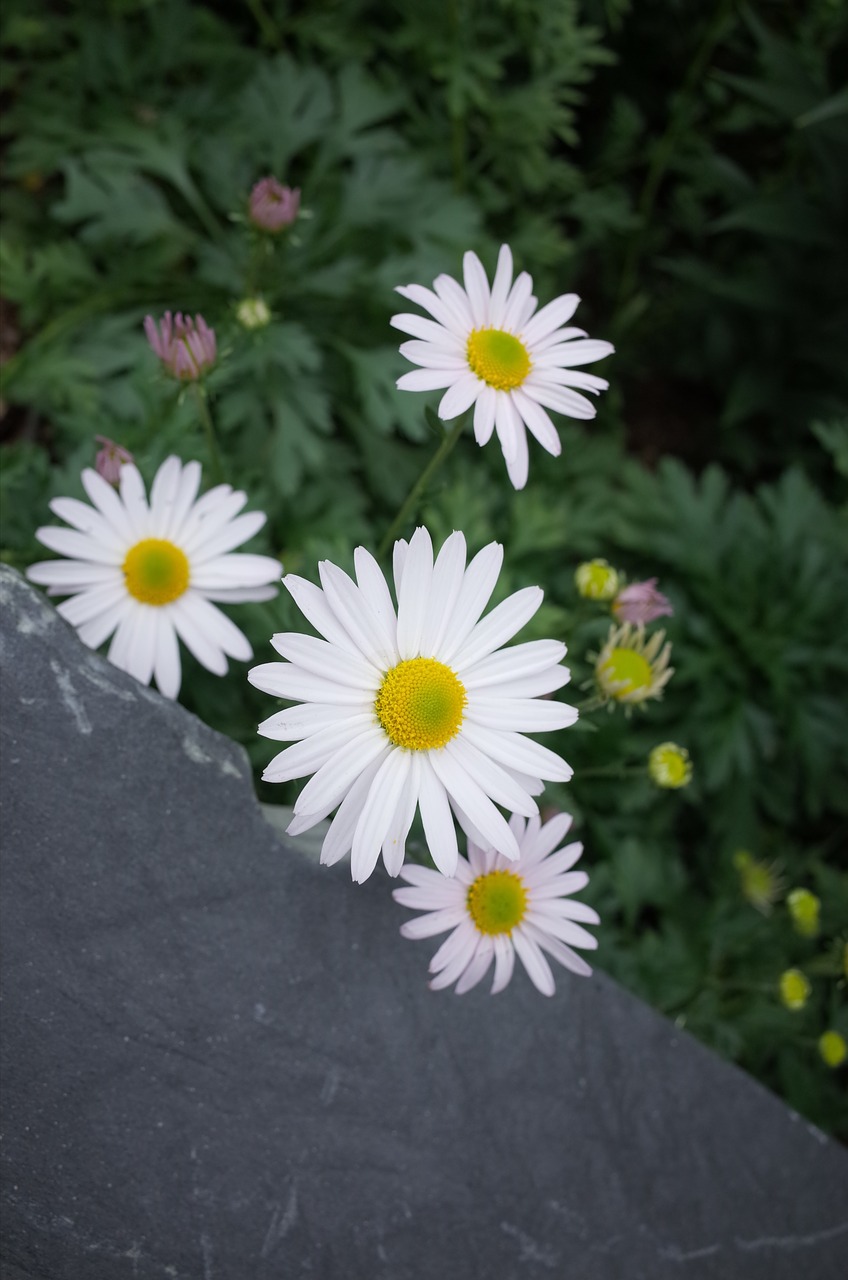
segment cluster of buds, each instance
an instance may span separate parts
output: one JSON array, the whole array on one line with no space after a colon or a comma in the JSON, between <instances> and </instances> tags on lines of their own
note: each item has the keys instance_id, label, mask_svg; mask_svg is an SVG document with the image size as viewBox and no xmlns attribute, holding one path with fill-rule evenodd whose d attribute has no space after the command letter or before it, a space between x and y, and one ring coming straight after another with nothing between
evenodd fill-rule
<instances>
[{"instance_id":1,"label":"cluster of buds","mask_svg":"<svg viewBox=\"0 0 848 1280\"><path fill-rule=\"evenodd\" d=\"M149 314L144 321L145 334L151 347L169 373L179 381L197 381L216 362L217 348L215 332L206 323L201 315L184 317L180 312L174 317L169 310L157 324Z\"/></svg>"}]
</instances>

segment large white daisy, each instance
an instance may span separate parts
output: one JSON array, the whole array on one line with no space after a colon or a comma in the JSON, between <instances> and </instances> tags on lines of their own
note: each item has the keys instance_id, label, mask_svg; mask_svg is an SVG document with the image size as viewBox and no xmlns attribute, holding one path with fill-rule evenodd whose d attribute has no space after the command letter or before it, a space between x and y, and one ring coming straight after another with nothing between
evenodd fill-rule
<instances>
[{"instance_id":1,"label":"large white daisy","mask_svg":"<svg viewBox=\"0 0 848 1280\"><path fill-rule=\"evenodd\" d=\"M289 574L282 581L321 639L290 632L272 637L275 650L288 662L264 664L249 671L249 680L263 691L301 704L273 715L258 727L261 735L294 743L271 760L262 777L274 783L313 775L296 800L289 834L303 833L338 808L323 844L321 860L330 865L351 851L353 880L365 881L382 853L389 874L396 875L404 860L406 839L417 808L435 865L447 876L456 870L458 850L452 811L470 837L517 859L518 842L497 804L529 816L538 812L534 796L543 790L542 779L568 780L572 771L560 757L523 735L527 732L559 729L575 722L575 708L540 698L566 684L570 672L560 664L567 650L560 641L542 640L501 648L536 612L544 595L538 586L517 591L480 620L499 576L504 551L496 542L482 549L467 566L465 536L454 531L435 560L429 532L419 527L410 540L394 544L394 579L398 608L375 558L361 546L355 553L356 582L331 562L319 563L321 588Z\"/></svg>"},{"instance_id":2,"label":"large white daisy","mask_svg":"<svg viewBox=\"0 0 848 1280\"><path fill-rule=\"evenodd\" d=\"M469 840L467 860L459 856L455 878L449 880L429 868L408 864L400 873L411 887L394 890L393 896L400 904L425 913L401 925L401 934L415 940L452 931L430 962L431 988L440 989L456 983L456 994L464 994L483 979L494 961L493 995L504 989L511 979L516 953L538 991L552 996L556 985L545 952L576 974L589 975L592 969L572 948L595 949L598 941L577 922L599 924L599 917L592 907L568 897L589 882L586 873L571 870L583 851L580 842L559 847L572 823L569 814L559 814L543 825L538 817L513 816L509 823L518 843L521 857L513 863Z\"/></svg>"},{"instance_id":3,"label":"large white daisy","mask_svg":"<svg viewBox=\"0 0 848 1280\"><path fill-rule=\"evenodd\" d=\"M404 375L397 382L398 389L425 391L447 388L437 411L443 420L453 419L474 405L474 431L478 444L485 445L496 430L513 486L520 490L527 483L528 463L527 429L550 454L559 456L562 445L547 408L580 420L594 417L597 409L581 391L597 393L608 388L607 380L575 369L603 358L615 350L609 342L589 339L581 328L565 327L580 302L576 294L561 295L538 311L530 275L524 271L512 283L513 265L510 248L501 247L492 288L477 254L467 251L463 260L465 288L445 273L435 278L432 291L417 284L398 287L396 292L425 309L433 319L405 313L392 316L391 324L414 338L400 345L401 354L422 368Z\"/></svg>"},{"instance_id":4,"label":"large white daisy","mask_svg":"<svg viewBox=\"0 0 848 1280\"><path fill-rule=\"evenodd\" d=\"M172 455L160 466L151 488L149 504L141 475L133 463L121 466L119 493L92 468L82 472L82 483L93 507L73 498L56 498L49 504L53 512L73 528L45 527L36 531L40 542L68 559L37 562L26 571L31 581L48 586L48 594L70 596L57 607L89 647L96 648L113 635L107 658L146 685L154 677L161 694L175 699L182 683L178 636L204 667L221 676L228 671L227 657L246 662L253 656L249 641L230 619L210 602L232 603L272 599L278 588L265 585L280 578L280 564L268 556L229 553L253 536L267 520L261 511L238 515L248 496L223 483L197 499L202 474L199 462L182 463Z\"/></svg>"}]
</instances>

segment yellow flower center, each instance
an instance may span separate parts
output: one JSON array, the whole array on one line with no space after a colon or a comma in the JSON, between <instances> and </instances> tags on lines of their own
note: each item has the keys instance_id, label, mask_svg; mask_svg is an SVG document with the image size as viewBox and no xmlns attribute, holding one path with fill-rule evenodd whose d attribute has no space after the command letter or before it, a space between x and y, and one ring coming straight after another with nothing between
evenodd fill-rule
<instances>
[{"instance_id":1,"label":"yellow flower center","mask_svg":"<svg viewBox=\"0 0 848 1280\"><path fill-rule=\"evenodd\" d=\"M169 541L150 537L135 544L126 555L123 566L127 590L137 600L147 604L159 606L167 604L179 598L188 589L190 573L189 561L181 549Z\"/></svg>"},{"instance_id":2,"label":"yellow flower center","mask_svg":"<svg viewBox=\"0 0 848 1280\"><path fill-rule=\"evenodd\" d=\"M509 871L497 870L476 878L469 888L467 896L468 910L479 932L489 935L508 934L522 921L526 913L527 897L523 882L518 875Z\"/></svg>"},{"instance_id":3,"label":"yellow flower center","mask_svg":"<svg viewBox=\"0 0 848 1280\"><path fill-rule=\"evenodd\" d=\"M599 674L607 690L613 697L620 699L639 690L650 688L653 677L651 666L643 655L630 648L614 647L599 669Z\"/></svg>"},{"instance_id":4,"label":"yellow flower center","mask_svg":"<svg viewBox=\"0 0 848 1280\"><path fill-rule=\"evenodd\" d=\"M467 699L464 687L452 670L435 659L419 657L401 662L386 673L376 696L375 711L379 722L394 745L412 750L430 750L442 747L459 732Z\"/></svg>"},{"instance_id":5,"label":"yellow flower center","mask_svg":"<svg viewBox=\"0 0 848 1280\"><path fill-rule=\"evenodd\" d=\"M467 345L467 360L472 371L487 384L498 390L507 391L519 386L524 382L531 367L530 357L522 342L511 334L501 330L489 328L471 331Z\"/></svg>"},{"instance_id":6,"label":"yellow flower center","mask_svg":"<svg viewBox=\"0 0 848 1280\"><path fill-rule=\"evenodd\" d=\"M619 574L605 559L595 559L579 565L575 573L575 580L578 591L582 597L599 601L611 600L617 593L619 585Z\"/></svg>"},{"instance_id":7,"label":"yellow flower center","mask_svg":"<svg viewBox=\"0 0 848 1280\"><path fill-rule=\"evenodd\" d=\"M692 767L686 750L668 742L653 749L649 757L649 773L658 786L671 789L683 787L690 782L692 774Z\"/></svg>"},{"instance_id":8,"label":"yellow flower center","mask_svg":"<svg viewBox=\"0 0 848 1280\"><path fill-rule=\"evenodd\" d=\"M828 1030L820 1036L818 1043L820 1053L826 1065L834 1069L840 1066L845 1060L848 1055L848 1046L844 1037L838 1032L834 1030Z\"/></svg>"}]
</instances>

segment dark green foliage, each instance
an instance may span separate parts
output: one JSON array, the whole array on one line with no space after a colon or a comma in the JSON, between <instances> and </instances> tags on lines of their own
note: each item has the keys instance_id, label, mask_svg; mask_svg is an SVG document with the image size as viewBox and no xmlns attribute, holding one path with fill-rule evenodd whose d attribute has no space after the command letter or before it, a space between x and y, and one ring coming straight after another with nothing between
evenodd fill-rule
<instances>
[{"instance_id":1,"label":"dark green foliage","mask_svg":"<svg viewBox=\"0 0 848 1280\"><path fill-rule=\"evenodd\" d=\"M256 545L310 578L324 555L349 568L356 543L375 547L436 445L430 397L397 393L394 380L407 367L387 319L398 307L393 286L459 272L463 250L474 247L491 270L501 238L534 277L541 301L573 287L585 295L576 322L619 348L601 369L613 385L586 431L562 420L563 457L553 461L532 445L529 487L514 494L495 443L479 452L468 433L426 495L422 515L437 542L460 526L474 550L496 537L507 548L500 594L539 581L547 599L525 635L568 640L575 701L593 697L593 658L610 629L609 607L578 599L573 572L579 561L603 555L634 580L656 575L676 610L668 625L676 671L663 699L631 717L600 710L551 742L576 768L574 783L549 789L544 802L575 812L593 875L589 892L602 917L600 964L671 1017L760 1077L818 1123L848 1134L840 1076L820 1063L815 1040L828 1025L848 1034L842 951L848 936L848 718L846 657L848 416L848 254L848 102L837 71L847 40L839 4L594 0L584 5L527 0L392 0L254 0L241 6L124 0L47 12L7 0L2 25L4 144L2 508L0 555L21 568L44 555L34 536L56 494L81 495L80 470L93 462L97 432L130 447L147 479L170 451L211 464L194 394L163 374L141 331L146 313L201 312L218 333L219 360L206 383L227 473L270 518ZM237 672L219 681L186 656L181 700L208 722L245 744L259 775L273 748L254 733L269 704ZM304 217L273 243L247 224L249 189L266 173L303 190ZM239 606L237 618L264 662L273 631L300 629L302 620L285 593L272 603ZM671 739L689 748L696 772L686 790L658 792L644 767L651 747ZM740 849L778 870L777 903L767 916L746 900L735 856ZM806 940L793 930L783 895L801 885L822 898L821 934ZM799 966L814 985L808 1006L792 1014L777 999L780 972ZM239 301L259 294L271 308L270 324L250 331L237 319ZM297 788L259 785L263 800L290 801Z\"/></svg>"}]
</instances>

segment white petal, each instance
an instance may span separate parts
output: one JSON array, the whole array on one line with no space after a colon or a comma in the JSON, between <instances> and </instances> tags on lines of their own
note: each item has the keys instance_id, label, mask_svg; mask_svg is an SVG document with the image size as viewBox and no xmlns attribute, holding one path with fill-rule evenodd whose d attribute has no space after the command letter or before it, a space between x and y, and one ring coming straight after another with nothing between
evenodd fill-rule
<instances>
[{"instance_id":1,"label":"white petal","mask_svg":"<svg viewBox=\"0 0 848 1280\"><path fill-rule=\"evenodd\" d=\"M512 281L513 263L511 251L508 245L502 245L500 249L495 276L492 286L488 317L488 326L502 330L506 303Z\"/></svg>"},{"instance_id":2,"label":"white petal","mask_svg":"<svg viewBox=\"0 0 848 1280\"><path fill-rule=\"evenodd\" d=\"M529 923L522 926L539 947L543 948L564 966L573 972L581 976L591 976L592 970L585 960L565 944L540 931L536 931Z\"/></svg>"},{"instance_id":3,"label":"white petal","mask_svg":"<svg viewBox=\"0 0 848 1280\"><path fill-rule=\"evenodd\" d=\"M152 678L158 642L159 620L162 608L141 603L136 612L136 619L128 647L125 669L142 684L149 685Z\"/></svg>"},{"instance_id":4,"label":"white petal","mask_svg":"<svg viewBox=\"0 0 848 1280\"><path fill-rule=\"evenodd\" d=\"M465 573L454 611L454 615L447 632L440 660L449 665L474 627L487 604L495 587L503 561L503 547L498 542L486 545L472 560Z\"/></svg>"},{"instance_id":5,"label":"white petal","mask_svg":"<svg viewBox=\"0 0 848 1280\"><path fill-rule=\"evenodd\" d=\"M115 541L110 541L109 545L99 543L89 536L70 529L48 526L37 529L36 538L51 550L86 563L94 563L118 567L124 562L126 551Z\"/></svg>"},{"instance_id":6,"label":"white petal","mask_svg":"<svg viewBox=\"0 0 848 1280\"><path fill-rule=\"evenodd\" d=\"M515 950L533 984L543 995L553 996L555 989L554 979L549 965L536 942L528 933L527 926L523 923L512 932L512 939Z\"/></svg>"},{"instance_id":7,"label":"white petal","mask_svg":"<svg viewBox=\"0 0 848 1280\"><path fill-rule=\"evenodd\" d=\"M574 773L571 767L555 753L518 733L491 730L477 725L467 719L463 726L462 733L477 749L504 765L536 777L554 781L568 782Z\"/></svg>"},{"instance_id":8,"label":"white petal","mask_svg":"<svg viewBox=\"0 0 848 1280\"><path fill-rule=\"evenodd\" d=\"M396 539L393 550L393 574L396 597L399 597L403 571L408 551L408 542L404 539Z\"/></svg>"},{"instance_id":9,"label":"white petal","mask_svg":"<svg viewBox=\"0 0 848 1280\"><path fill-rule=\"evenodd\" d=\"M594 908L578 899L570 898L559 898L543 900L536 902L532 901L532 889L529 876L525 875L525 879L531 889L531 900L533 912L544 919L557 917L574 920L596 925L600 924L600 917Z\"/></svg>"},{"instance_id":10,"label":"white petal","mask_svg":"<svg viewBox=\"0 0 848 1280\"><path fill-rule=\"evenodd\" d=\"M270 557L246 553L222 555L204 562L191 562L191 585L204 592L234 588L241 589L250 588L281 580L281 567L279 562Z\"/></svg>"},{"instance_id":11,"label":"white petal","mask_svg":"<svg viewBox=\"0 0 848 1280\"><path fill-rule=\"evenodd\" d=\"M214 643L204 628L202 618L187 604L189 592L169 606L169 614L179 637L201 665L214 674L222 676L227 673L228 663L220 644Z\"/></svg>"},{"instance_id":12,"label":"white petal","mask_svg":"<svg viewBox=\"0 0 848 1280\"><path fill-rule=\"evenodd\" d=\"M532 278L527 272L522 272L516 278L506 302L502 327L505 331L515 334L520 330L527 307L532 294Z\"/></svg>"},{"instance_id":13,"label":"white petal","mask_svg":"<svg viewBox=\"0 0 848 1280\"><path fill-rule=\"evenodd\" d=\"M83 486L90 499L105 518L114 531L128 546L137 539L122 502L114 488L93 469L85 468L81 477Z\"/></svg>"},{"instance_id":14,"label":"white petal","mask_svg":"<svg viewBox=\"0 0 848 1280\"><path fill-rule=\"evenodd\" d=\"M204 596L212 602L229 604L251 602L267 602L277 597L278 589L272 586L258 587L230 588L218 587L214 588L204 587L203 592Z\"/></svg>"},{"instance_id":15,"label":"white petal","mask_svg":"<svg viewBox=\"0 0 848 1280\"><path fill-rule=\"evenodd\" d=\"M511 394L504 392L497 392L495 404L495 428L504 457L507 463L517 457L519 446L519 433L524 430L518 415L512 404Z\"/></svg>"},{"instance_id":16,"label":"white petal","mask_svg":"<svg viewBox=\"0 0 848 1280\"><path fill-rule=\"evenodd\" d=\"M591 950L598 949L598 939L578 924L568 920L539 915L531 908L527 917L527 923L531 924L547 937L556 938L570 946Z\"/></svg>"},{"instance_id":17,"label":"white petal","mask_svg":"<svg viewBox=\"0 0 848 1280\"><path fill-rule=\"evenodd\" d=\"M361 656L360 650L331 609L321 588L307 580L291 574L283 576L282 582L305 617L318 632L331 643L351 653Z\"/></svg>"},{"instance_id":18,"label":"white petal","mask_svg":"<svg viewBox=\"0 0 848 1280\"><path fill-rule=\"evenodd\" d=\"M463 770L482 790L493 801L515 812L529 816L539 811L535 802L514 779L489 756L478 748L464 733L445 745L444 751L455 763L458 769Z\"/></svg>"},{"instance_id":19,"label":"white petal","mask_svg":"<svg viewBox=\"0 0 848 1280\"><path fill-rule=\"evenodd\" d=\"M165 537L172 520L174 506L179 492L182 476L182 465L179 459L172 455L162 463L157 472L151 487L150 496L151 528L158 537Z\"/></svg>"},{"instance_id":20,"label":"white petal","mask_svg":"<svg viewBox=\"0 0 848 1280\"><path fill-rule=\"evenodd\" d=\"M401 344L399 350L401 355L413 363L427 369L449 371L458 374L468 369L468 361L461 352L449 352L443 347L418 340L411 340Z\"/></svg>"},{"instance_id":21,"label":"white petal","mask_svg":"<svg viewBox=\"0 0 848 1280\"><path fill-rule=\"evenodd\" d=\"M356 547L354 554L354 562L357 584L372 608L376 619L382 629L386 646L393 653L397 648L397 617L388 584L374 556L363 547Z\"/></svg>"},{"instance_id":22,"label":"white petal","mask_svg":"<svg viewBox=\"0 0 848 1280\"><path fill-rule=\"evenodd\" d=\"M540 587L531 586L515 592L499 604L481 621L475 627L453 658L453 663L460 676L465 668L471 666L498 649L510 639L535 615L542 603L544 594Z\"/></svg>"},{"instance_id":23,"label":"white petal","mask_svg":"<svg viewBox=\"0 0 848 1280\"><path fill-rule=\"evenodd\" d=\"M115 607L125 598L126 593L121 583L109 582L94 587L78 594L58 605L57 610L72 626L77 627L91 621L106 612L113 612Z\"/></svg>"},{"instance_id":24,"label":"white petal","mask_svg":"<svg viewBox=\"0 0 848 1280\"><path fill-rule=\"evenodd\" d=\"M529 383L541 389L551 386L558 387L580 388L596 394L608 388L609 382L605 379L576 369L562 368L547 364L543 359L534 366L534 371L528 379Z\"/></svg>"},{"instance_id":25,"label":"white petal","mask_svg":"<svg viewBox=\"0 0 848 1280\"><path fill-rule=\"evenodd\" d=\"M452 277L443 273L436 277L433 283L435 293L450 311L454 322L455 332L465 340L473 324L471 307L469 298L458 282Z\"/></svg>"},{"instance_id":26,"label":"white petal","mask_svg":"<svg viewBox=\"0 0 848 1280\"><path fill-rule=\"evenodd\" d=\"M262 776L264 781L278 783L302 777L315 772L342 748L346 747L370 725L372 719L367 715L358 715L328 726L278 753L266 766Z\"/></svg>"},{"instance_id":27,"label":"white petal","mask_svg":"<svg viewBox=\"0 0 848 1280\"><path fill-rule=\"evenodd\" d=\"M104 547L112 547L118 552L122 552L121 561L126 552L127 542L113 528L101 513L91 506L73 498L59 497L51 500L49 505L52 512L80 532L89 536L98 544Z\"/></svg>"},{"instance_id":28,"label":"white petal","mask_svg":"<svg viewBox=\"0 0 848 1280\"><path fill-rule=\"evenodd\" d=\"M488 728L526 732L550 732L569 727L579 718L577 709L567 704L549 700L499 697L496 691L495 696L474 695L469 701L466 716L475 723Z\"/></svg>"},{"instance_id":29,"label":"white petal","mask_svg":"<svg viewBox=\"0 0 848 1280\"><path fill-rule=\"evenodd\" d=\"M508 681L550 670L558 665L567 652L565 643L554 640L537 640L523 643L492 653L473 664L467 664L463 671L462 681L467 691L487 688ZM499 689L493 689L492 693L499 693Z\"/></svg>"},{"instance_id":30,"label":"white petal","mask_svg":"<svg viewBox=\"0 0 848 1280\"><path fill-rule=\"evenodd\" d=\"M511 940L503 936L496 936L494 941L495 951L495 973L491 990L491 994L497 994L505 988L511 979L514 967L515 952Z\"/></svg>"},{"instance_id":31,"label":"white petal","mask_svg":"<svg viewBox=\"0 0 848 1280\"><path fill-rule=\"evenodd\" d=\"M218 532L198 544L193 554L193 564L202 565L216 557L224 556L253 537L266 522L265 514L257 511L243 514L228 523ZM271 562L276 566L277 562Z\"/></svg>"},{"instance_id":32,"label":"white petal","mask_svg":"<svg viewBox=\"0 0 848 1280\"><path fill-rule=\"evenodd\" d=\"M485 842L512 860L518 859L519 854L518 845L503 816L482 789L465 770L456 766L455 760L442 750L428 753L428 758L438 779L483 836Z\"/></svg>"},{"instance_id":33,"label":"white petal","mask_svg":"<svg viewBox=\"0 0 848 1280\"><path fill-rule=\"evenodd\" d=\"M354 832L371 786L376 775L392 748L387 744L363 770L342 799L337 812L323 841L320 860L323 865L334 865L350 850ZM317 811L324 818L339 801L338 797Z\"/></svg>"},{"instance_id":34,"label":"white petal","mask_svg":"<svg viewBox=\"0 0 848 1280\"><path fill-rule=\"evenodd\" d=\"M124 618L130 614L135 602L128 598L123 598L114 608L99 615L90 621L79 625L77 630L80 638L90 648L97 649L105 642Z\"/></svg>"},{"instance_id":35,"label":"white petal","mask_svg":"<svg viewBox=\"0 0 848 1280\"><path fill-rule=\"evenodd\" d=\"M119 621L110 645L107 656L109 661L123 670L128 670L127 661L130 647L141 606L135 601L127 601L128 608Z\"/></svg>"},{"instance_id":36,"label":"white petal","mask_svg":"<svg viewBox=\"0 0 848 1280\"><path fill-rule=\"evenodd\" d=\"M473 373L468 372L454 382L445 393L438 407L438 416L443 420L450 420L465 412L478 398L482 393L485 384Z\"/></svg>"},{"instance_id":37,"label":"white petal","mask_svg":"<svg viewBox=\"0 0 848 1280\"><path fill-rule=\"evenodd\" d=\"M561 893L574 892L577 882L565 876L579 860L583 850L582 843L578 841L570 843L562 848L552 852L534 865L531 884L536 885L549 882L555 878L561 880L560 889ZM581 877L587 873L579 872ZM583 887L583 881L579 887Z\"/></svg>"},{"instance_id":38,"label":"white petal","mask_svg":"<svg viewBox=\"0 0 848 1280\"><path fill-rule=\"evenodd\" d=\"M399 330L443 348L448 352L461 353L466 349L464 340L435 322L413 313L401 313L391 317L390 324Z\"/></svg>"},{"instance_id":39,"label":"white petal","mask_svg":"<svg viewBox=\"0 0 848 1280\"><path fill-rule=\"evenodd\" d=\"M429 369L417 369L403 375L396 382L397 389L416 392L421 392L446 388L452 385L461 374L461 370Z\"/></svg>"},{"instance_id":40,"label":"white petal","mask_svg":"<svg viewBox=\"0 0 848 1280\"><path fill-rule=\"evenodd\" d=\"M489 938L482 938L479 942L475 956L457 982L455 990L457 995L462 995L466 993L479 983L486 975L491 967L494 954L494 947L493 940Z\"/></svg>"},{"instance_id":41,"label":"white petal","mask_svg":"<svg viewBox=\"0 0 848 1280\"><path fill-rule=\"evenodd\" d=\"M196 461L189 461L183 468L179 487L168 522L162 528L162 536L179 542L187 518L198 492L202 474L201 465Z\"/></svg>"},{"instance_id":42,"label":"white petal","mask_svg":"<svg viewBox=\"0 0 848 1280\"><path fill-rule=\"evenodd\" d=\"M530 676L502 682L492 688L491 692L502 698L536 698L556 691L568 683L571 675L570 669L563 666L557 666Z\"/></svg>"},{"instance_id":43,"label":"white petal","mask_svg":"<svg viewBox=\"0 0 848 1280\"><path fill-rule=\"evenodd\" d=\"M428 984L431 990L440 990L450 986L460 978L468 966L472 962L480 942L479 936L461 931L462 947L449 964L443 967L441 971L433 976Z\"/></svg>"},{"instance_id":44,"label":"white petal","mask_svg":"<svg viewBox=\"0 0 848 1280\"><path fill-rule=\"evenodd\" d=\"M150 534L150 519L143 480L136 466L128 463L120 468L120 497L134 536L138 540L147 538Z\"/></svg>"},{"instance_id":45,"label":"white petal","mask_svg":"<svg viewBox=\"0 0 848 1280\"><path fill-rule=\"evenodd\" d=\"M525 864L539 861L558 847L571 827L573 820L571 815L563 812L555 815L537 831L528 828L527 836L522 847L522 858Z\"/></svg>"},{"instance_id":46,"label":"white petal","mask_svg":"<svg viewBox=\"0 0 848 1280\"><path fill-rule=\"evenodd\" d=\"M495 426L497 401L497 393L494 388L482 383L476 401L473 424L476 442L481 447L487 443L491 437Z\"/></svg>"},{"instance_id":47,"label":"white petal","mask_svg":"<svg viewBox=\"0 0 848 1280\"><path fill-rule=\"evenodd\" d=\"M387 644L385 633L367 597L344 571L328 561L321 561L319 565L319 574L327 602L335 615L367 659L384 671L396 664L396 655Z\"/></svg>"},{"instance_id":48,"label":"white petal","mask_svg":"<svg viewBox=\"0 0 848 1280\"><path fill-rule=\"evenodd\" d=\"M549 408L580 420L589 420L595 417L597 412L595 405L585 397L566 387L555 387L534 379L523 383L523 389L527 397Z\"/></svg>"},{"instance_id":49,"label":"white petal","mask_svg":"<svg viewBox=\"0 0 848 1280\"><path fill-rule=\"evenodd\" d=\"M271 645L281 656L309 672L344 686L359 690L363 696L375 696L384 675L376 666L361 655L345 652L324 640L299 633L277 633L271 637Z\"/></svg>"},{"instance_id":50,"label":"white petal","mask_svg":"<svg viewBox=\"0 0 848 1280\"><path fill-rule=\"evenodd\" d=\"M545 410L534 400L517 388L512 393L512 400L520 416L531 433L547 452L553 456L560 456L562 449L562 444L555 427Z\"/></svg>"},{"instance_id":51,"label":"white petal","mask_svg":"<svg viewBox=\"0 0 848 1280\"><path fill-rule=\"evenodd\" d=\"M372 728L365 731L317 771L302 790L294 805L294 815L306 814L339 803L362 772L379 756L385 755L390 748L381 729Z\"/></svg>"},{"instance_id":52,"label":"white petal","mask_svg":"<svg viewBox=\"0 0 848 1280\"><path fill-rule=\"evenodd\" d=\"M467 860L460 855L457 860L457 868L455 878L450 878L435 870L412 863L404 866L400 874L402 879L411 885L428 888L438 887L448 894L447 902L458 903L465 901L465 891L462 886L470 883L472 878Z\"/></svg>"},{"instance_id":53,"label":"white petal","mask_svg":"<svg viewBox=\"0 0 848 1280\"><path fill-rule=\"evenodd\" d=\"M490 293L487 275L477 255L472 251L467 251L463 257L463 270L465 289L471 309L473 324L475 329L483 328L487 322L489 310Z\"/></svg>"},{"instance_id":54,"label":"white petal","mask_svg":"<svg viewBox=\"0 0 848 1280\"><path fill-rule=\"evenodd\" d=\"M384 864L388 874L394 877L399 873L405 858L407 837L417 808L420 778L420 753L411 752L409 756L409 775L400 797L393 817L383 842L382 851Z\"/></svg>"},{"instance_id":55,"label":"white petal","mask_svg":"<svg viewBox=\"0 0 848 1280\"><path fill-rule=\"evenodd\" d=\"M353 719L358 713L354 708L347 706L305 703L277 712L259 724L257 731L260 735L273 740L282 741L299 741L332 725Z\"/></svg>"},{"instance_id":56,"label":"white petal","mask_svg":"<svg viewBox=\"0 0 848 1280\"><path fill-rule=\"evenodd\" d=\"M163 611L160 618L154 663L154 675L157 687L164 697L174 699L178 696L181 682L181 666L177 634L168 615Z\"/></svg>"},{"instance_id":57,"label":"white petal","mask_svg":"<svg viewBox=\"0 0 848 1280\"><path fill-rule=\"evenodd\" d=\"M398 600L397 649L401 659L406 660L419 655L421 638L427 613L430 606L433 565L433 550L431 538L426 528L418 527L410 540Z\"/></svg>"},{"instance_id":58,"label":"white petal","mask_svg":"<svg viewBox=\"0 0 848 1280\"><path fill-rule=\"evenodd\" d=\"M393 890L393 899L401 905L420 911L441 909L458 905L457 894L453 891L458 887L442 875L431 872L434 883L427 887L406 887Z\"/></svg>"},{"instance_id":59,"label":"white petal","mask_svg":"<svg viewBox=\"0 0 848 1280\"><path fill-rule=\"evenodd\" d=\"M58 595L82 590L91 586L118 583L123 587L124 579L119 566L75 561L59 560L61 561L42 561L29 566L26 571L27 578L36 583L53 587Z\"/></svg>"},{"instance_id":60,"label":"white petal","mask_svg":"<svg viewBox=\"0 0 848 1280\"><path fill-rule=\"evenodd\" d=\"M467 336L467 326L462 323L453 305L445 302L435 293L418 284L413 284L406 286L400 286L395 290L404 297L425 309L440 324L457 336Z\"/></svg>"},{"instance_id":61,"label":"white petal","mask_svg":"<svg viewBox=\"0 0 848 1280\"><path fill-rule=\"evenodd\" d=\"M510 481L516 490L521 490L526 486L529 469L529 453L526 432L522 423L517 438L517 448L515 456L511 459L506 459L507 470Z\"/></svg>"},{"instance_id":62,"label":"white petal","mask_svg":"<svg viewBox=\"0 0 848 1280\"><path fill-rule=\"evenodd\" d=\"M615 349L613 345L606 341L586 338L560 344L555 347L549 348L546 353L549 357L556 353L557 364L561 367L572 367L594 362L604 358L613 353Z\"/></svg>"},{"instance_id":63,"label":"white petal","mask_svg":"<svg viewBox=\"0 0 848 1280\"><path fill-rule=\"evenodd\" d=\"M464 924L468 926L468 919L464 906L441 909L404 922L400 928L401 935L408 939L418 940L437 935Z\"/></svg>"},{"instance_id":64,"label":"white petal","mask_svg":"<svg viewBox=\"0 0 848 1280\"><path fill-rule=\"evenodd\" d=\"M456 832L445 787L436 775L428 756L422 752L419 781L419 806L427 847L439 872L446 877L452 877L455 873L459 859Z\"/></svg>"},{"instance_id":65,"label":"white petal","mask_svg":"<svg viewBox=\"0 0 848 1280\"><path fill-rule=\"evenodd\" d=\"M531 321L526 325L519 336L526 347L532 347L566 323L574 314L581 298L575 294L567 294L557 298L538 311Z\"/></svg>"},{"instance_id":66,"label":"white petal","mask_svg":"<svg viewBox=\"0 0 848 1280\"><path fill-rule=\"evenodd\" d=\"M453 615L463 582L466 562L466 542L462 532L454 531L445 541L438 555L433 569L429 607L426 614L422 631L420 651L423 656L434 656L439 653L445 637L449 633L453 620Z\"/></svg>"},{"instance_id":67,"label":"white petal","mask_svg":"<svg viewBox=\"0 0 848 1280\"><path fill-rule=\"evenodd\" d=\"M363 709L368 705L373 705L373 699L364 698L361 691L312 674L293 664L272 662L253 667L248 673L248 680L255 687L273 696L300 702L311 702Z\"/></svg>"},{"instance_id":68,"label":"white petal","mask_svg":"<svg viewBox=\"0 0 848 1280\"><path fill-rule=\"evenodd\" d=\"M252 646L245 635L224 613L195 591L189 589L173 606L178 608L181 620L190 615L196 627L202 630L207 637L221 648L226 655L238 661L249 661L253 656Z\"/></svg>"},{"instance_id":69,"label":"white petal","mask_svg":"<svg viewBox=\"0 0 848 1280\"><path fill-rule=\"evenodd\" d=\"M186 517L181 533L181 545L186 554L191 557L197 548L201 547L236 517L246 503L248 497L244 492L231 490L230 486L220 486L203 495Z\"/></svg>"}]
</instances>

